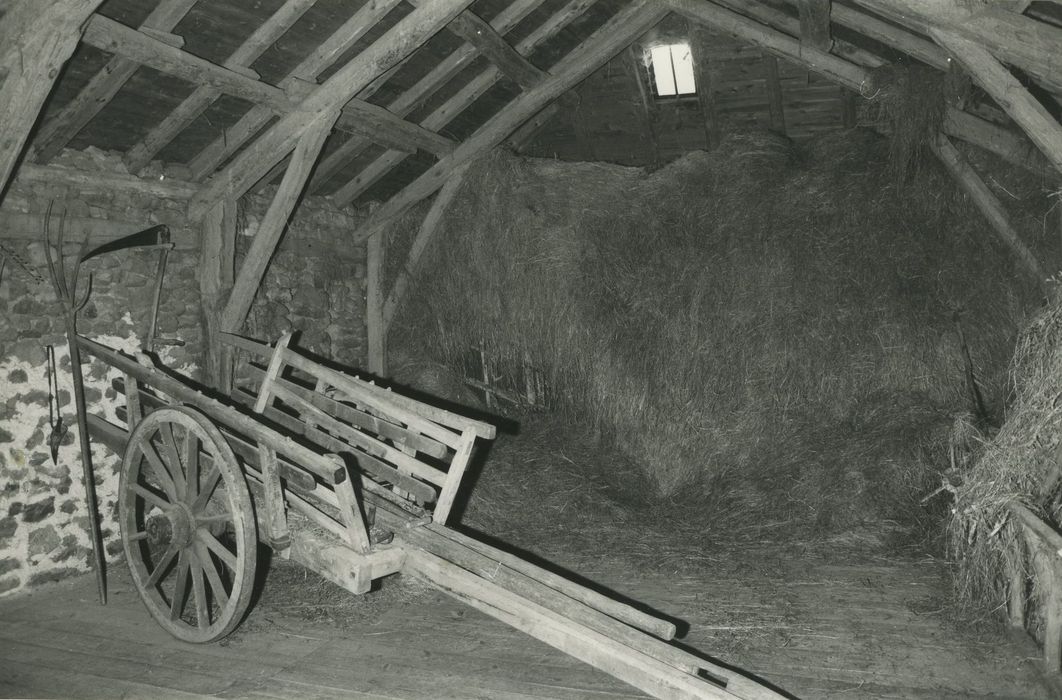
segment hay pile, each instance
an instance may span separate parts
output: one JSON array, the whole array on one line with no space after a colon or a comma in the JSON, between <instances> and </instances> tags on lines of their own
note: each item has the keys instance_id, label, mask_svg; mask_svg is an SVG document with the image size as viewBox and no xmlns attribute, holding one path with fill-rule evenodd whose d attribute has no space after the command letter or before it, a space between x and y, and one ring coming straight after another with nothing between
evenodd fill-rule
<instances>
[{"instance_id":1,"label":"hay pile","mask_svg":"<svg viewBox=\"0 0 1062 700\"><path fill-rule=\"evenodd\" d=\"M458 369L469 348L483 346L500 362L529 360L547 375L558 413L633 459L660 497L702 499L733 519L837 533L868 522L919 520L918 499L939 485L954 417L969 408L954 314L959 312L983 392L996 412L1002 404L1006 362L1024 309L1036 298L972 211L936 169L923 169L915 180L900 184L885 170L889 144L867 131L833 133L798 153L787 141L768 135L733 136L712 153L694 153L655 173L618 166L527 160L499 153L474 168L452 207L392 331L391 345L408 356L423 352ZM419 224L420 211L399 222L392 234L397 260Z\"/></svg>"}]
</instances>

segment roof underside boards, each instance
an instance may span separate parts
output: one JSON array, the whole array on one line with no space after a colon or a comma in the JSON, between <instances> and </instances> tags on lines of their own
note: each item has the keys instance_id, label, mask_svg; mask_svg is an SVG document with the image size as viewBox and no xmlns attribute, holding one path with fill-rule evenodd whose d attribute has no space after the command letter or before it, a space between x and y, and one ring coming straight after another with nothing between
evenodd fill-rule
<instances>
[{"instance_id":1,"label":"roof underside boards","mask_svg":"<svg viewBox=\"0 0 1062 700\"><path fill-rule=\"evenodd\" d=\"M259 0L253 4L236 0L105 0L97 13L164 43L229 70L227 76L252 82L243 98L227 95L150 67L136 67L107 94L99 91L100 71L114 67L114 55L83 43L67 64L43 112L33 143L36 162L47 163L64 144L78 149L90 146L124 152L131 171L137 172L152 159L189 166L188 179L204 182L277 123L276 105L262 107L246 99L280 86L291 106L380 39L426 0ZM467 7L463 35L458 22L432 34L407 57L356 93L363 107L350 106L327 140L309 191L333 196L338 204L386 199L402 189L517 100L522 93L634 0L477 0ZM808 67L773 58L761 48L712 28L698 54L710 65L712 118L718 123L702 128L708 101L655 107L658 126L650 162L665 160L683 150L709 146L712 128L781 126L790 137L802 138L845 121L844 91ZM911 0L834 0L831 55L865 67L918 58L938 68L947 67L947 53L925 36L928 11L903 14ZM714 0L769 30L799 38L798 0ZM995 6L991 20L1015 31L1032 28L1039 42L1062 42L1062 9L1056 2L1030 3L1021 17ZM1059 110L1050 59L1010 45L998 49L1029 68L1017 76L1035 87L1049 110ZM611 115L582 110L582 125L552 123L546 133L577 143L579 128L644 141L651 137L619 128ZM631 90L626 100L636 100L635 58L619 56L603 69L620 75L605 92ZM690 32L691 20L672 15L649 38ZM980 118L1011 126L1001 111L986 100L972 108ZM578 147L584 157L620 159L625 147L589 149ZM632 121L641 107L619 104L616 111ZM78 119L69 115L76 105L95 101ZM261 181L279 181L283 162ZM547 153L550 147L540 142L530 151ZM776 114L780 93L786 117ZM478 41L476 26L489 34Z\"/></svg>"}]
</instances>

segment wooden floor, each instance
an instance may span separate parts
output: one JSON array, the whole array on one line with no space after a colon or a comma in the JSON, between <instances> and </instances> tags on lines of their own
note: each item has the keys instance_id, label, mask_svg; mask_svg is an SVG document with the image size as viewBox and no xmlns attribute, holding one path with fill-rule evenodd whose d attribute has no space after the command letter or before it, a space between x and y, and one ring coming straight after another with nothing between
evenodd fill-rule
<instances>
[{"instance_id":1,"label":"wooden floor","mask_svg":"<svg viewBox=\"0 0 1062 700\"><path fill-rule=\"evenodd\" d=\"M174 641L152 622L124 575L115 568L109 606L97 606L91 576L52 585L30 595L0 602L0 696L33 697L429 698L643 698L640 693L470 609L432 592L398 598L369 619L339 624L309 620L264 604L253 610L244 630L225 643L197 646ZM583 573L691 623L686 644L760 675L798 698L1056 698L1037 670L1037 650L1023 639L974 638L957 630L939 613L945 588L939 562L835 563L777 554L722 563L711 580L656 571L633 577L606 561L582 561Z\"/></svg>"}]
</instances>

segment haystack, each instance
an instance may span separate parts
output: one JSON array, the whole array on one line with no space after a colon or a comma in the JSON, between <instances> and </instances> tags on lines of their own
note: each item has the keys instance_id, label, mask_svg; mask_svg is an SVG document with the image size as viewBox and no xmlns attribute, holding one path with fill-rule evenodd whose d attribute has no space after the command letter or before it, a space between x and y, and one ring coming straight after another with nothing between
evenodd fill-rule
<instances>
[{"instance_id":1,"label":"haystack","mask_svg":"<svg viewBox=\"0 0 1062 700\"><path fill-rule=\"evenodd\" d=\"M873 133L856 130L831 134L802 149L769 134L732 136L711 153L693 153L654 173L611 165L530 160L498 153L471 171L392 330L392 345L408 355L420 349L457 370L471 348L483 348L500 363L529 361L547 376L556 412L627 454L663 498L709 499L731 518L834 533L882 521L916 522L923 516L918 501L940 483L953 421L971 409L956 318L962 327L980 388L995 413L1004 403L1005 368L1024 311L1038 299L974 212L935 168L925 168L901 183L884 167L890 146ZM416 215L397 223L392 235L396 260L416 229Z\"/></svg>"}]
</instances>

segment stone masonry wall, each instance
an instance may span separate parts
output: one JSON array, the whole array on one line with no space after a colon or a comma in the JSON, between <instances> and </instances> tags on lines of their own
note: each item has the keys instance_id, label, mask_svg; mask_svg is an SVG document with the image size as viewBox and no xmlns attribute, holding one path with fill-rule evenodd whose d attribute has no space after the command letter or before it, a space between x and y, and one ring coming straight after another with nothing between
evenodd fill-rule
<instances>
[{"instance_id":1,"label":"stone masonry wall","mask_svg":"<svg viewBox=\"0 0 1062 700\"><path fill-rule=\"evenodd\" d=\"M30 237L34 231L0 230L0 252L7 259L0 277L0 596L89 569L91 557L69 359L62 314L48 276L43 243ZM58 230L59 212L66 210L71 217L64 252L70 265L79 248L82 233L76 221L93 220L149 226L165 222L186 245L170 254L159 318L159 335L184 339L186 346L165 348L160 354L167 367L186 374L194 373L202 342L197 278L198 252L186 242L197 240L185 217L185 203L135 195L75 192L66 187L36 183L21 186L17 180L4 199L2 210L8 217L40 216L53 204L53 232ZM82 273L82 288L92 272L91 299L79 316L79 332L111 346L131 351L139 347L148 322L158 253L142 251L104 255L85 264ZM118 459L103 445L94 445L92 454L106 552L111 561L120 554L121 545L115 521ZM117 423L114 410L119 403L109 381L118 374L94 360L84 364L88 409ZM45 347L54 346L59 387L55 412L69 428L54 464L46 441L51 431ZM65 154L61 163L105 168L116 159L97 154ZM97 163L81 163L88 156Z\"/></svg>"},{"instance_id":2,"label":"stone masonry wall","mask_svg":"<svg viewBox=\"0 0 1062 700\"><path fill-rule=\"evenodd\" d=\"M295 346L352 368L366 367L367 348L365 328L365 244L353 245L349 242L364 214L351 210L338 211L326 199L304 199L285 233L266 273L249 315L246 333L271 343L284 331L298 331ZM265 195L251 198L244 209L237 244L237 265L248 248L269 200Z\"/></svg>"},{"instance_id":3,"label":"stone masonry wall","mask_svg":"<svg viewBox=\"0 0 1062 700\"><path fill-rule=\"evenodd\" d=\"M69 359L61 312L50 282L39 232L0 228L0 253L7 259L0 276L0 597L91 569L91 560ZM267 271L243 332L271 342L284 330L300 330L297 346L352 368L365 366L365 247L348 243L362 214L337 210L324 200L308 199L300 205ZM0 212L10 216L43 215L51 202L57 214L65 209L75 221L94 220L97 231L113 222L125 222L124 232L161 223L169 225L179 246L169 257L159 316L159 335L183 339L186 345L163 347L158 356L166 368L196 378L203 345L198 275L198 228L186 220L186 202L125 194L77 191L54 185L21 185L18 179L3 199ZM93 273L92 299L79 316L79 332L108 345L131 353L139 348L149 319L157 252L120 252L89 261L81 278ZM95 443L92 452L105 547L111 563L122 555L116 517L119 458ZM84 366L89 410L119 424L114 410L125 402L109 386L118 374L93 359ZM47 444L50 427L46 355L48 345L54 346L58 369L59 390L57 411L69 428L54 465ZM272 194L271 190L242 201L237 244L237 268L250 243ZM63 153L59 165L123 172L119 156L92 151ZM68 226L67 256L76 255L81 235L77 226Z\"/></svg>"}]
</instances>

